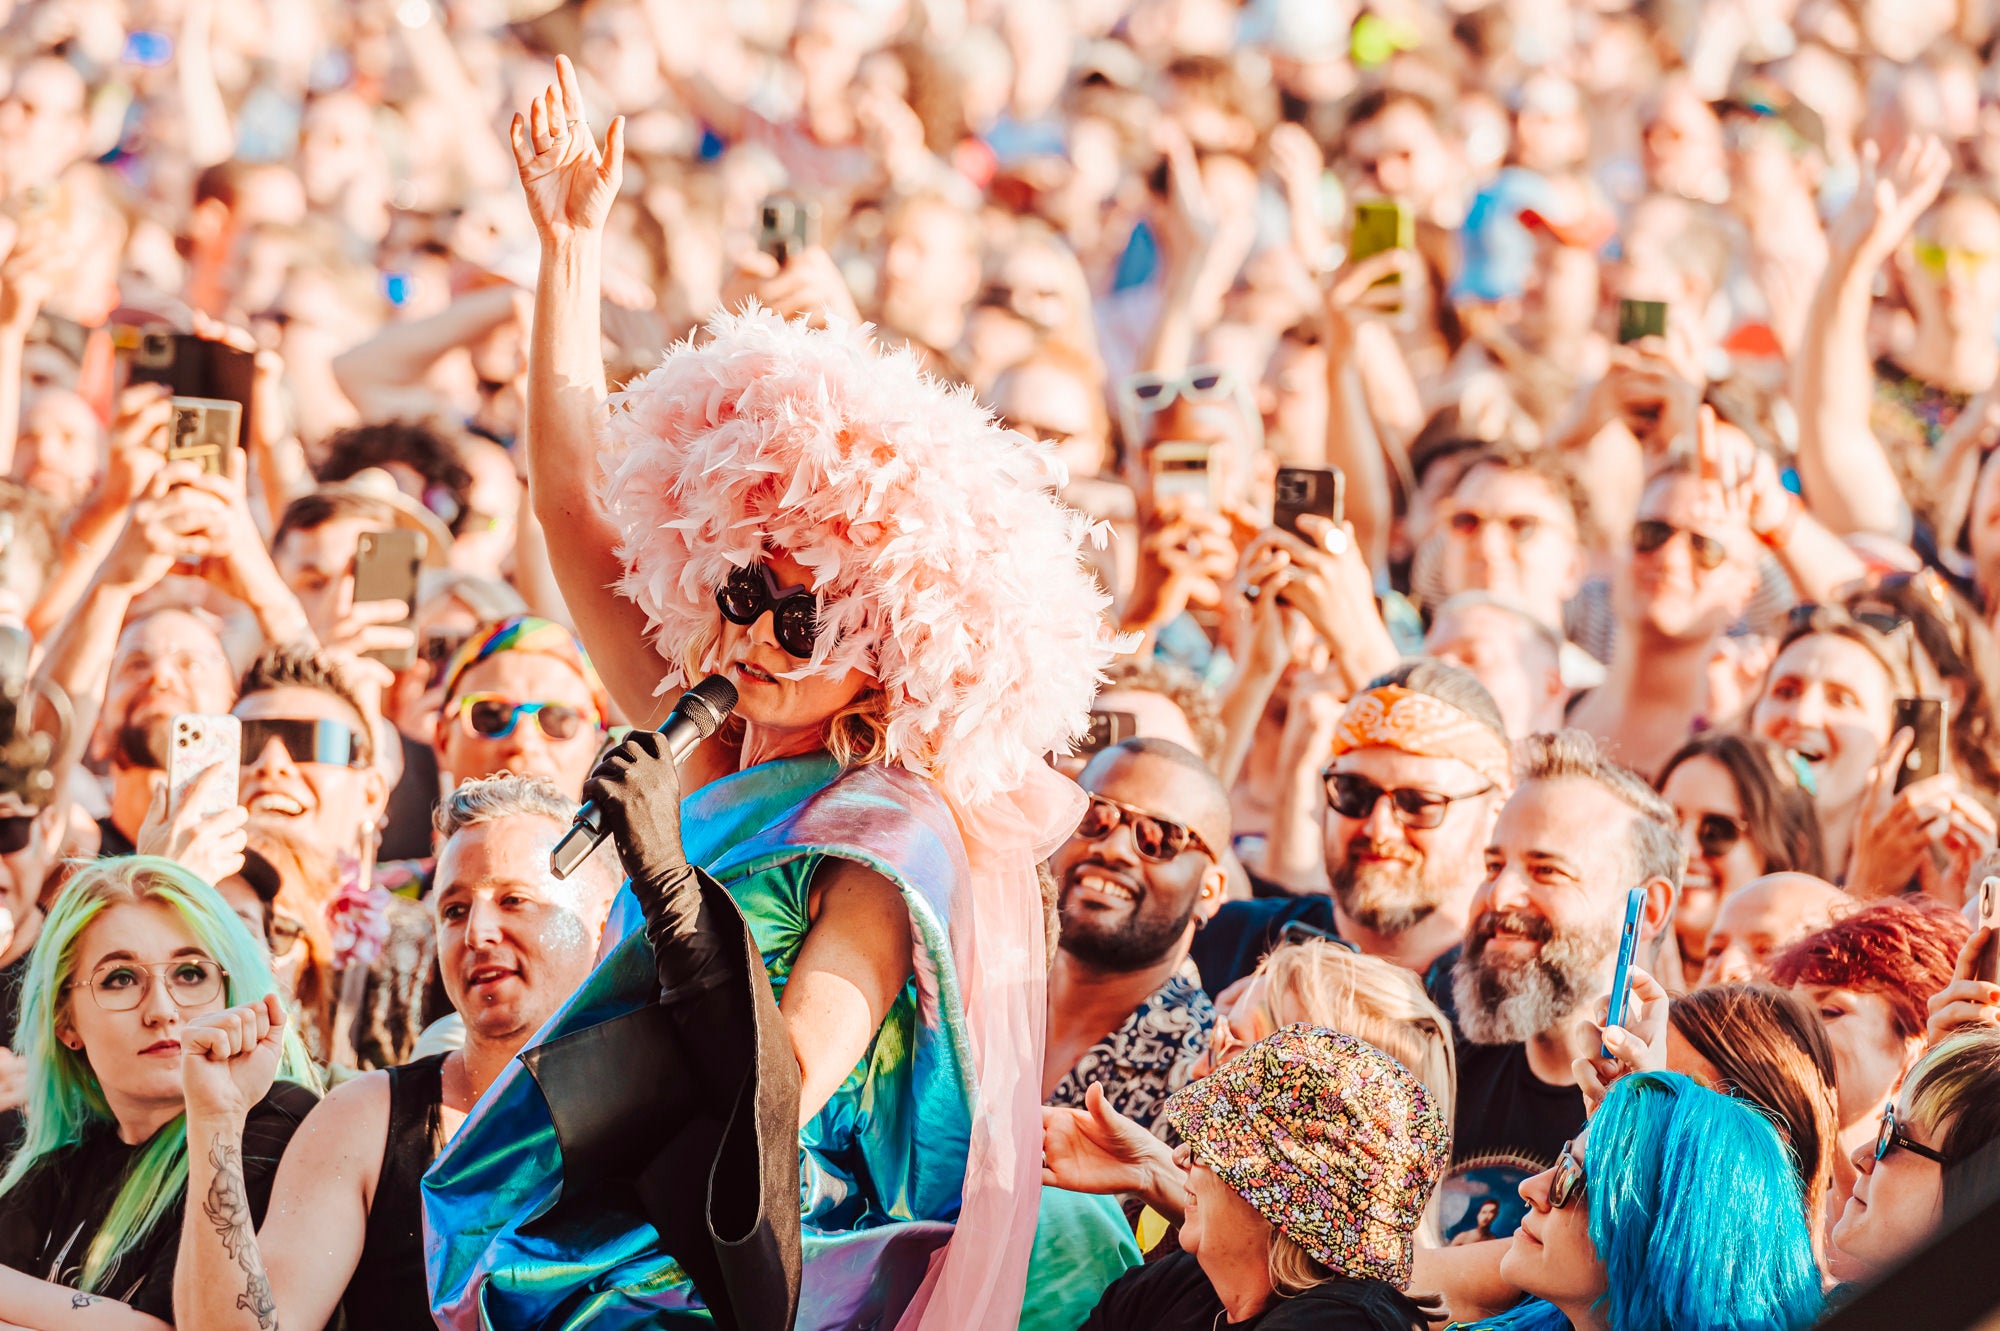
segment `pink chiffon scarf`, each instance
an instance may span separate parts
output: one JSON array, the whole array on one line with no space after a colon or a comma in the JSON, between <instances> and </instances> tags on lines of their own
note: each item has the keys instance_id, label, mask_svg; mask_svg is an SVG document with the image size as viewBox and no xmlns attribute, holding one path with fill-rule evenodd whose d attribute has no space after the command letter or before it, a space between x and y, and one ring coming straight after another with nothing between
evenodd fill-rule
<instances>
[{"instance_id":1,"label":"pink chiffon scarf","mask_svg":"<svg viewBox=\"0 0 2000 1331\"><path fill-rule=\"evenodd\" d=\"M970 810L952 802L970 867L969 889L951 917L951 940L963 995L977 1091L963 1201L953 1237L932 1261L924 1281L898 1324L898 1331L962 1331L973 1327L1006 1331L1019 1323L1039 1209L1041 1178L1041 1067L1046 1025L1046 932L1037 868L1068 837L1081 819L1086 799L1076 784L1047 766L1036 766L1021 787Z\"/></svg>"}]
</instances>

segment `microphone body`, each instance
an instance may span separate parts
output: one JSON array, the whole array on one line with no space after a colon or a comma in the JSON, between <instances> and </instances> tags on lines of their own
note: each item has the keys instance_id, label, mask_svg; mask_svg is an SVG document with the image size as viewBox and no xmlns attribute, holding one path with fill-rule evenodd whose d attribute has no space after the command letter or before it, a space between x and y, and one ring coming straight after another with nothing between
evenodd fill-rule
<instances>
[{"instance_id":1,"label":"microphone body","mask_svg":"<svg viewBox=\"0 0 2000 1331\"><path fill-rule=\"evenodd\" d=\"M727 678L711 674L684 693L664 723L658 729L677 768L701 741L714 733L737 704L737 690ZM571 828L558 843L551 854L551 868L555 878L566 879L608 837L599 808L590 800L578 811Z\"/></svg>"}]
</instances>

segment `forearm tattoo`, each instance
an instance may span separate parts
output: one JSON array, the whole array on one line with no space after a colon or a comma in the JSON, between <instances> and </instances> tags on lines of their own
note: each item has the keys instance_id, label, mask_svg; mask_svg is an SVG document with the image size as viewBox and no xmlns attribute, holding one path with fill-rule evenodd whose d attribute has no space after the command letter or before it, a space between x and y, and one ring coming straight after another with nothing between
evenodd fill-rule
<instances>
[{"instance_id":1,"label":"forearm tattoo","mask_svg":"<svg viewBox=\"0 0 2000 1331\"><path fill-rule=\"evenodd\" d=\"M245 1285L235 1304L238 1308L253 1313L260 1331L274 1331L278 1326L276 1307L256 1240L243 1177L240 1147L219 1140L211 1144L209 1158L214 1174L202 1211L215 1229L226 1252L244 1274Z\"/></svg>"}]
</instances>

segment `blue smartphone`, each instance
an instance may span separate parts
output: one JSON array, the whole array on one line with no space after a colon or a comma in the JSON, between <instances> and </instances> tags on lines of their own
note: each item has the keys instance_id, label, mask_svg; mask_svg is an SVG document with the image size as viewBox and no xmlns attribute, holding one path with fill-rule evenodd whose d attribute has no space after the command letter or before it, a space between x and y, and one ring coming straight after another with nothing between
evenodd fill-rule
<instances>
[{"instance_id":1,"label":"blue smartphone","mask_svg":"<svg viewBox=\"0 0 2000 1331\"><path fill-rule=\"evenodd\" d=\"M1635 888L1628 891L1606 1026L1623 1026L1629 997L1630 972L1637 945L1646 898L1645 888ZM1601 1057L1609 1060L1613 1054L1600 1044Z\"/></svg>"},{"instance_id":2,"label":"blue smartphone","mask_svg":"<svg viewBox=\"0 0 2000 1331\"><path fill-rule=\"evenodd\" d=\"M399 308L407 304L414 294L412 276L408 272L391 271L381 274L381 287L384 297L391 305Z\"/></svg>"}]
</instances>

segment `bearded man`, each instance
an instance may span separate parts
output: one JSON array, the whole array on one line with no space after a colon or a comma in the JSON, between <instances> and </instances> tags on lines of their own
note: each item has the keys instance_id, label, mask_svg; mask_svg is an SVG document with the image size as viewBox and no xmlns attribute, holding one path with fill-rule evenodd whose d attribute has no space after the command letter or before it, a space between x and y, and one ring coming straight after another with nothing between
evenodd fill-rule
<instances>
[{"instance_id":1,"label":"bearded man","mask_svg":"<svg viewBox=\"0 0 2000 1331\"><path fill-rule=\"evenodd\" d=\"M1650 969L1670 931L1683 860L1672 808L1636 774L1606 759L1590 736L1573 730L1530 737L1516 748L1517 788L1502 807L1485 854L1485 880L1474 897L1472 921L1452 976L1456 1003L1458 1091L1454 1159L1537 1172L1554 1162L1564 1142L1583 1130L1586 1110L1573 1073L1573 1062L1599 1055L1598 1002L1610 992L1628 890L1645 891L1637 961Z\"/></svg>"},{"instance_id":2,"label":"bearded man","mask_svg":"<svg viewBox=\"0 0 2000 1331\"><path fill-rule=\"evenodd\" d=\"M1325 770L1324 848L1331 893L1228 903L1195 937L1191 950L1208 992L1215 995L1252 970L1266 951L1301 932L1331 937L1415 971L1441 1006L1449 1006L1450 977L1482 873L1482 857L1501 803L1510 788L1508 745L1500 710L1478 679L1463 669L1426 659L1404 663L1350 700L1337 730L1331 762Z\"/></svg>"}]
</instances>

